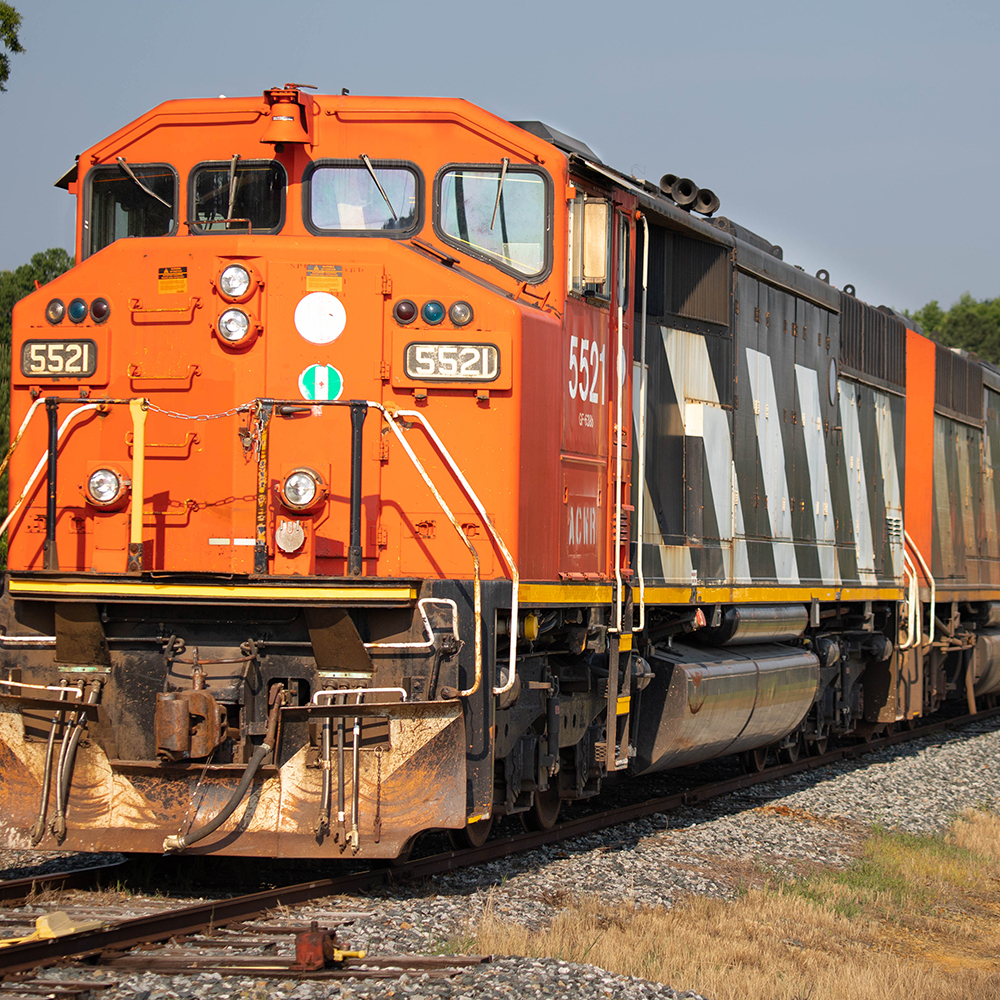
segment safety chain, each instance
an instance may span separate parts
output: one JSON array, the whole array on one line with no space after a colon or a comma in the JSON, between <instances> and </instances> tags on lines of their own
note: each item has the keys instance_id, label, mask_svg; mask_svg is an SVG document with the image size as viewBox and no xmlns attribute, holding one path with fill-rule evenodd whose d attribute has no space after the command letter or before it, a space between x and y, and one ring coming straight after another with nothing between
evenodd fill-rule
<instances>
[{"instance_id":1,"label":"safety chain","mask_svg":"<svg viewBox=\"0 0 1000 1000\"><path fill-rule=\"evenodd\" d=\"M208 421L254 411L257 406L256 402L245 403L218 413L193 415L167 410L147 401L146 409L151 411L158 412L166 416L177 419L185 420Z\"/></svg>"},{"instance_id":2,"label":"safety chain","mask_svg":"<svg viewBox=\"0 0 1000 1000\"><path fill-rule=\"evenodd\" d=\"M256 500L256 494L246 494L241 496L232 495L215 501L196 501L192 499L180 500L169 500L165 503L167 508L187 509L194 511L214 507L225 506L240 502L250 503ZM165 509L155 509L145 513L149 515L164 515L170 512Z\"/></svg>"}]
</instances>

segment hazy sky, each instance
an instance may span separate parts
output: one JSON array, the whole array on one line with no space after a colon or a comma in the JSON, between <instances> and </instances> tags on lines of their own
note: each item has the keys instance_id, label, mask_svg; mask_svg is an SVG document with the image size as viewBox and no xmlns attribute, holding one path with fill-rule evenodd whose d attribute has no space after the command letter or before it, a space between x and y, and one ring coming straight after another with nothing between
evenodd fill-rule
<instances>
[{"instance_id":1,"label":"hazy sky","mask_svg":"<svg viewBox=\"0 0 1000 1000\"><path fill-rule=\"evenodd\" d=\"M0 95L0 269L14 268L45 247L72 247L74 198L51 186L82 150L167 98L254 94L289 81L314 84L326 93L458 96L512 120L538 118L585 141L610 165L653 180L670 171L716 191L724 214L784 247L785 259L812 272L827 267L836 286L852 283L867 301L914 309L935 298L947 307L966 290L978 298L1000 296L1000 248L995 233L1000 207L997 175L1000 80L1000 4L993 2L735 2L613 2L542 0L463 4L454 0L265 2L261 0L12 0L22 16L23 54L13 56L8 92Z\"/></svg>"}]
</instances>

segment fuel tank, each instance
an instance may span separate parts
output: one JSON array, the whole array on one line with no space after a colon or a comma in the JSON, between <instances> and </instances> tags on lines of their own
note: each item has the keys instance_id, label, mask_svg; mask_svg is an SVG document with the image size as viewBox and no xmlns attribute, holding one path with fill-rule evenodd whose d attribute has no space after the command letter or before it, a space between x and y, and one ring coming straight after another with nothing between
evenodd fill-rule
<instances>
[{"instance_id":1,"label":"fuel tank","mask_svg":"<svg viewBox=\"0 0 1000 1000\"><path fill-rule=\"evenodd\" d=\"M811 651L774 643L746 645L734 649L677 644L656 646L650 662L655 678L641 694L633 772L641 774L694 763L718 756L756 748L779 740L800 723L815 700L819 683L819 659Z\"/></svg>"}]
</instances>

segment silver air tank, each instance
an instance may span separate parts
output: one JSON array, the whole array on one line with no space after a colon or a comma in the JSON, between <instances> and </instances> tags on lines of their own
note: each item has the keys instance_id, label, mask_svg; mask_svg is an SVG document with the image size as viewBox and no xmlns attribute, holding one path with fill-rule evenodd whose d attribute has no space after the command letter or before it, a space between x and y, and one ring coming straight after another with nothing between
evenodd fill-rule
<instances>
[{"instance_id":1,"label":"silver air tank","mask_svg":"<svg viewBox=\"0 0 1000 1000\"><path fill-rule=\"evenodd\" d=\"M988 628L1000 626L1000 602L987 602L981 606L980 615L979 626L983 628Z\"/></svg>"},{"instance_id":2,"label":"silver air tank","mask_svg":"<svg viewBox=\"0 0 1000 1000\"><path fill-rule=\"evenodd\" d=\"M976 696L1000 693L1000 630L989 630L978 633L969 666L972 672L974 693Z\"/></svg>"},{"instance_id":3,"label":"silver air tank","mask_svg":"<svg viewBox=\"0 0 1000 1000\"><path fill-rule=\"evenodd\" d=\"M729 607L722 613L722 621L719 626L704 628L697 633L698 640L706 645L716 646L792 640L802 636L808 624L808 612L804 605L782 605L772 606L743 605Z\"/></svg>"},{"instance_id":4,"label":"silver air tank","mask_svg":"<svg viewBox=\"0 0 1000 1000\"><path fill-rule=\"evenodd\" d=\"M695 763L720 755L752 749L776 742L798 726L812 705L819 689L819 658L808 650L776 644L747 645L736 649L709 648L677 643L671 647L658 645L649 661L655 676L641 696L633 773L644 773Z\"/></svg>"}]
</instances>

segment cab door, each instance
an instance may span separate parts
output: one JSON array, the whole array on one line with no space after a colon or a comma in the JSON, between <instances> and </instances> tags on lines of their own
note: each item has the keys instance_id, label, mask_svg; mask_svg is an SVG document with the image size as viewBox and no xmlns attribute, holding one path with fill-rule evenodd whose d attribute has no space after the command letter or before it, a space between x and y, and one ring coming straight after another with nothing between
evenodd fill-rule
<instances>
[{"instance_id":1,"label":"cab door","mask_svg":"<svg viewBox=\"0 0 1000 1000\"><path fill-rule=\"evenodd\" d=\"M610 368L609 398L611 402L608 474L610 559L609 575L614 578L616 566L620 571L624 583L629 583L633 572L631 564L631 540L633 507L631 503L632 441L634 252L635 197L616 191L613 198L614 207L611 271L612 305L610 319L610 338L614 361Z\"/></svg>"},{"instance_id":2,"label":"cab door","mask_svg":"<svg viewBox=\"0 0 1000 1000\"><path fill-rule=\"evenodd\" d=\"M633 221L636 200L623 192L603 193L588 190L577 180L577 195L569 205L570 272L563 338L564 368L560 470L564 516L560 536L559 574L565 580L614 580L616 563L623 568L625 582L631 575L629 547L630 525L632 351ZM623 430L619 449L619 425Z\"/></svg>"}]
</instances>

